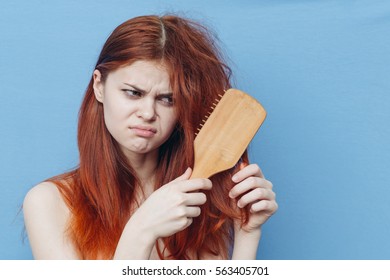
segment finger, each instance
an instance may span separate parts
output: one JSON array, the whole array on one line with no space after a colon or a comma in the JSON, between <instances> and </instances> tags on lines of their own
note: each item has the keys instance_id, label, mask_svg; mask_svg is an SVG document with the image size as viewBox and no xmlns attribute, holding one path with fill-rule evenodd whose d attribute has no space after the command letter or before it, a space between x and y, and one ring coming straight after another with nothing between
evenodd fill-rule
<instances>
[{"instance_id":1,"label":"finger","mask_svg":"<svg viewBox=\"0 0 390 280\"><path fill-rule=\"evenodd\" d=\"M250 204L260 201L265 200L267 201L274 200L275 196L274 192L268 189L261 188L257 188L253 190L244 195L238 200L237 205L240 208L246 207L249 203Z\"/></svg>"},{"instance_id":2,"label":"finger","mask_svg":"<svg viewBox=\"0 0 390 280\"><path fill-rule=\"evenodd\" d=\"M192 218L197 217L201 214L201 210L200 207L187 207L186 209L187 217L188 217Z\"/></svg>"},{"instance_id":3,"label":"finger","mask_svg":"<svg viewBox=\"0 0 390 280\"><path fill-rule=\"evenodd\" d=\"M195 179L191 179L184 182L183 183L181 186L181 190L184 192L191 192L199 190L209 190L212 188L212 184L211 180L203 178L199 178Z\"/></svg>"},{"instance_id":4,"label":"finger","mask_svg":"<svg viewBox=\"0 0 390 280\"><path fill-rule=\"evenodd\" d=\"M243 164L241 164L241 170L234 174L232 178L233 182L237 183L240 182L245 179L252 176L263 178L264 178L264 176L261 169L260 168L257 164L251 164L246 166Z\"/></svg>"},{"instance_id":5,"label":"finger","mask_svg":"<svg viewBox=\"0 0 390 280\"><path fill-rule=\"evenodd\" d=\"M269 181L263 178L257 177L250 177L236 185L230 190L229 195L231 198L235 198L251 190L251 189L258 188L272 189L273 187L272 183Z\"/></svg>"},{"instance_id":6,"label":"finger","mask_svg":"<svg viewBox=\"0 0 390 280\"><path fill-rule=\"evenodd\" d=\"M193 221L194 220L190 217L188 217L187 220L187 222L184 228L182 229L184 229L191 225Z\"/></svg>"},{"instance_id":7,"label":"finger","mask_svg":"<svg viewBox=\"0 0 390 280\"><path fill-rule=\"evenodd\" d=\"M207 200L207 198L205 194L201 192L194 192L192 193L186 193L185 196L186 201L185 204L189 206L203 205Z\"/></svg>"},{"instance_id":8,"label":"finger","mask_svg":"<svg viewBox=\"0 0 390 280\"><path fill-rule=\"evenodd\" d=\"M253 214L254 212L258 212L265 211L263 212L273 213L277 211L278 207L276 201L272 201L262 200L253 204L252 205L250 210Z\"/></svg>"},{"instance_id":9,"label":"finger","mask_svg":"<svg viewBox=\"0 0 390 280\"><path fill-rule=\"evenodd\" d=\"M189 166L184 173L182 175L171 181L171 183L173 182L177 182L187 180L190 178L192 171L192 170Z\"/></svg>"}]
</instances>

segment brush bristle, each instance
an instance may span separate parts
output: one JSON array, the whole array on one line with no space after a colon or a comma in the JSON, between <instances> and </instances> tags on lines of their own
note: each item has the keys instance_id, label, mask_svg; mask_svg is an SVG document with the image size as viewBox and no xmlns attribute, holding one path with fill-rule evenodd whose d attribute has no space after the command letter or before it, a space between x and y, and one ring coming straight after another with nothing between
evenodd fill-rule
<instances>
[{"instance_id":1,"label":"brush bristle","mask_svg":"<svg viewBox=\"0 0 390 280\"><path fill-rule=\"evenodd\" d=\"M218 94L219 98L220 99L216 98L215 101L211 104L214 105L210 107L210 111L208 111L206 116L204 116L201 122L196 130L198 132L195 132L195 136L197 136L199 132L205 123L212 113L219 102L220 100L223 96L222 94ZM226 90L223 91L226 92Z\"/></svg>"}]
</instances>

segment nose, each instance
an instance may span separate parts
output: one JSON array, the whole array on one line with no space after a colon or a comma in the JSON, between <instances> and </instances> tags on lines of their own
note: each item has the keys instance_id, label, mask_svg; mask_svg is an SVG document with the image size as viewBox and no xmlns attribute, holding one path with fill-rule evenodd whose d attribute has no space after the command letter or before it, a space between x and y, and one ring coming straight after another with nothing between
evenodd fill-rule
<instances>
[{"instance_id":1,"label":"nose","mask_svg":"<svg viewBox=\"0 0 390 280\"><path fill-rule=\"evenodd\" d=\"M155 120L156 116L155 103L153 99L151 98L143 98L142 102L139 103L139 106L136 113L137 117L144 119L146 121L151 121Z\"/></svg>"}]
</instances>

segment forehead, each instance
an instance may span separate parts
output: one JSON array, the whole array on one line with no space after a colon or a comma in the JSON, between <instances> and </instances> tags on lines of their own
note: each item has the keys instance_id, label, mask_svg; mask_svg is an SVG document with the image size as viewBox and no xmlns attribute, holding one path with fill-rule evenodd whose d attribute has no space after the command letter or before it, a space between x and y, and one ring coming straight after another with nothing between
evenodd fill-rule
<instances>
[{"instance_id":1,"label":"forehead","mask_svg":"<svg viewBox=\"0 0 390 280\"><path fill-rule=\"evenodd\" d=\"M110 73L107 78L107 83L109 79L114 82L121 83L126 83L137 86L147 91L151 90L157 86L159 90L166 91L171 91L168 68L163 62L159 62L143 60L139 60L129 65L124 66Z\"/></svg>"}]
</instances>

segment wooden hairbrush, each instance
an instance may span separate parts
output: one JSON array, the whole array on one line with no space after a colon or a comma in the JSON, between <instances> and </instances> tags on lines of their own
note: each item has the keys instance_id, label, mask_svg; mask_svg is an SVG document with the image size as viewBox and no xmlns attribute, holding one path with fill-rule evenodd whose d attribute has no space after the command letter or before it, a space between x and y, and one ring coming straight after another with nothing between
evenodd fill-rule
<instances>
[{"instance_id":1,"label":"wooden hairbrush","mask_svg":"<svg viewBox=\"0 0 390 280\"><path fill-rule=\"evenodd\" d=\"M208 178L215 174L233 167L238 161L262 124L266 116L266 111L259 102L247 94L237 89L229 89L224 94L216 105L209 117L203 120L204 124L198 129L199 131L194 141L194 149L195 159L194 166L191 178Z\"/></svg>"}]
</instances>

